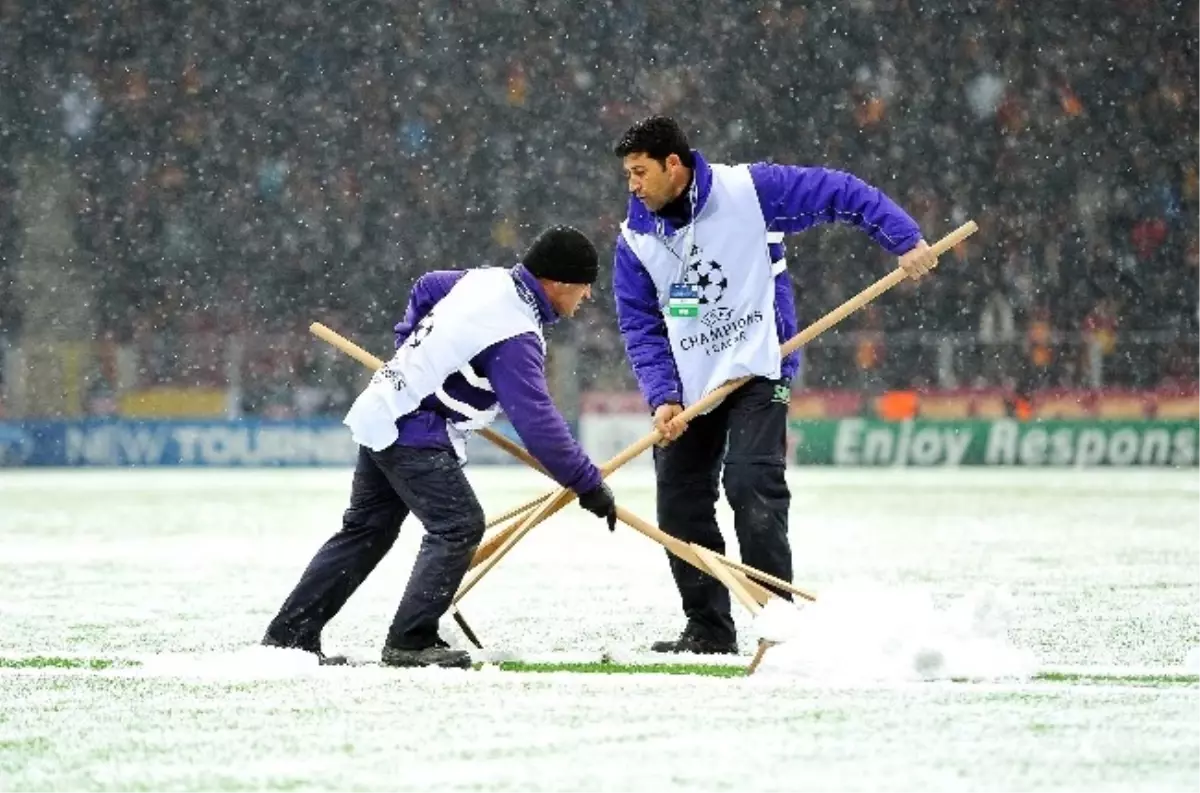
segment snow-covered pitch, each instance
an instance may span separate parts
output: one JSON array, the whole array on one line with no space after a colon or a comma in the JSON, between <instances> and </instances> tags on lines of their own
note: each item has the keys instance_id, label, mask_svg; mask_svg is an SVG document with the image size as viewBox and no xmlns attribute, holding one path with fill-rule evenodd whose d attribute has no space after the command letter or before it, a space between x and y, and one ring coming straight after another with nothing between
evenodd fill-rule
<instances>
[{"instance_id":1,"label":"snow-covered pitch","mask_svg":"<svg viewBox=\"0 0 1200 793\"><path fill-rule=\"evenodd\" d=\"M339 525L350 483L349 470L201 470L7 471L0 475L0 789L713 790L1194 790L1200 777L1200 687L1195 683L1200 626L1200 488L1195 471L793 469L791 527L797 583L818 593L818 603L801 609L775 604L757 623L735 605L745 664L761 632L783 640L750 678L318 668L306 658L254 645L312 553ZM463 602L463 611L488 648L479 659L646 660L649 642L676 634L683 624L662 549L626 527L614 533L574 504L526 537ZM376 657L423 532L410 520L393 551L325 632L326 650ZM490 515L546 490L543 477L515 468L467 468ZM619 501L650 521L655 517L651 475L626 469L612 479ZM39 657L141 661L141 666L103 670L43 668L30 660ZM459 647L466 643L448 618L442 633ZM723 503L717 514L729 530L732 517Z\"/></svg>"}]
</instances>

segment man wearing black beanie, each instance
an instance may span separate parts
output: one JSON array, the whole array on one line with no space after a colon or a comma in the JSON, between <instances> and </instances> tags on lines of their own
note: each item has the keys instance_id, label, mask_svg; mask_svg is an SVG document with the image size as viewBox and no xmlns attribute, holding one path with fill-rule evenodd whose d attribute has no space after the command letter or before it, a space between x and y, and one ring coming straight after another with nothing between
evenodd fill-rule
<instances>
[{"instance_id":1,"label":"man wearing black beanie","mask_svg":"<svg viewBox=\"0 0 1200 793\"><path fill-rule=\"evenodd\" d=\"M327 664L345 660L322 654L321 632L393 545L403 520L414 513L427 531L384 645L381 662L394 666L470 666L467 652L450 648L439 636L439 621L449 607L485 531L485 515L463 471L466 435L487 425L502 409L528 450L559 484L578 493L580 506L615 527L616 503L600 472L578 444L552 400L546 382L543 328L563 316L573 316L599 274L598 256L594 245L579 230L560 226L544 230L515 267L429 272L414 283L404 318L395 328L396 355L372 377L344 419L360 449L350 497L341 530L322 546L267 629L263 644L310 651Z\"/></svg>"},{"instance_id":2,"label":"man wearing black beanie","mask_svg":"<svg viewBox=\"0 0 1200 793\"><path fill-rule=\"evenodd\" d=\"M590 297L590 286L598 279L599 259L595 247L584 234L570 227L557 226L546 230L534 242L522 257L522 264L535 277L551 284L587 285L586 295Z\"/></svg>"}]
</instances>

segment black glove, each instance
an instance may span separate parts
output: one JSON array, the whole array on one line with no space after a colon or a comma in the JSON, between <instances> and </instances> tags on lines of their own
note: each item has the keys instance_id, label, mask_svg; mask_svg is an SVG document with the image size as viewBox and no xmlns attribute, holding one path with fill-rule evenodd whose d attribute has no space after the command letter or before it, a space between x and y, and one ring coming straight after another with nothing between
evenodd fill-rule
<instances>
[{"instance_id":1,"label":"black glove","mask_svg":"<svg viewBox=\"0 0 1200 793\"><path fill-rule=\"evenodd\" d=\"M598 517L606 519L610 531L615 531L616 519L616 504L614 496L607 484L601 482L599 486L585 493L579 494L578 499L580 506Z\"/></svg>"}]
</instances>

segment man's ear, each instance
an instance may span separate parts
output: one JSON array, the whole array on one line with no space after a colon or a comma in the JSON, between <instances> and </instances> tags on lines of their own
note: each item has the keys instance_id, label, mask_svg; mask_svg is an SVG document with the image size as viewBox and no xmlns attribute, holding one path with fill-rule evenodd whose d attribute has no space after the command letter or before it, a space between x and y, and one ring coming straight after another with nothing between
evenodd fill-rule
<instances>
[{"instance_id":1,"label":"man's ear","mask_svg":"<svg viewBox=\"0 0 1200 793\"><path fill-rule=\"evenodd\" d=\"M676 154L670 153L664 162L664 170L670 170L674 168L682 166L682 159Z\"/></svg>"}]
</instances>

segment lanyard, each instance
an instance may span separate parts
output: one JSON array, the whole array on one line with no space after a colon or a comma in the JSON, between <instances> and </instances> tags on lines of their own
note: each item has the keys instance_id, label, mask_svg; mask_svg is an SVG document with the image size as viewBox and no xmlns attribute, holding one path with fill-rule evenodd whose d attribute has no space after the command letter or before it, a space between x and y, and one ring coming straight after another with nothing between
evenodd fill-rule
<instances>
[{"instance_id":1,"label":"lanyard","mask_svg":"<svg viewBox=\"0 0 1200 793\"><path fill-rule=\"evenodd\" d=\"M675 283L685 283L686 279L689 259L695 246L696 207L698 190L697 181L694 176L688 192L691 217L689 223L683 228L684 234L684 253L681 257L671 245L665 232L665 223L661 217L656 217L656 236L663 245L680 263Z\"/></svg>"}]
</instances>

